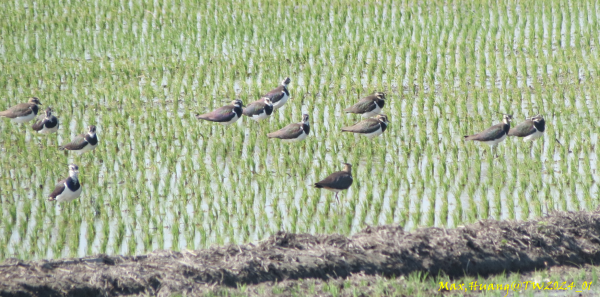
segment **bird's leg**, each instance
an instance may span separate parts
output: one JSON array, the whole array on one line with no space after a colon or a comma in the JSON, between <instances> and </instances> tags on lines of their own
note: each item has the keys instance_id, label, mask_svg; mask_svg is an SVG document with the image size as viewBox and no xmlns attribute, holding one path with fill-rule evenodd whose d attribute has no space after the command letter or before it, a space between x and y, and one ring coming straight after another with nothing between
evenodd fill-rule
<instances>
[{"instance_id":1,"label":"bird's leg","mask_svg":"<svg viewBox=\"0 0 600 297\"><path fill-rule=\"evenodd\" d=\"M86 162L86 167L88 167L91 165L89 164L93 162L93 157L91 156L92 152L89 152L89 153L86 159L87 159Z\"/></svg>"},{"instance_id":2,"label":"bird's leg","mask_svg":"<svg viewBox=\"0 0 600 297\"><path fill-rule=\"evenodd\" d=\"M41 149L38 153L39 155L39 159L40 163L43 162L43 154ZM40 148L41 146L41 141L40 143Z\"/></svg>"},{"instance_id":3,"label":"bird's leg","mask_svg":"<svg viewBox=\"0 0 600 297\"><path fill-rule=\"evenodd\" d=\"M21 147L25 147L25 143L26 135L28 132L27 132L23 134L21 133L16 133L16 140L15 142Z\"/></svg>"},{"instance_id":4,"label":"bird's leg","mask_svg":"<svg viewBox=\"0 0 600 297\"><path fill-rule=\"evenodd\" d=\"M32 141L37 141L37 144L38 148L43 149L45 148L44 144L42 143L42 139L38 133L34 132L32 132Z\"/></svg>"},{"instance_id":5,"label":"bird's leg","mask_svg":"<svg viewBox=\"0 0 600 297\"><path fill-rule=\"evenodd\" d=\"M375 144L375 145L378 149L382 149L385 148L385 145L383 145L380 143L384 140L379 139L378 138ZM382 134L381 138L383 136Z\"/></svg>"},{"instance_id":6,"label":"bird's leg","mask_svg":"<svg viewBox=\"0 0 600 297\"><path fill-rule=\"evenodd\" d=\"M339 207L339 200L338 196L339 192L336 192L335 197L338 204Z\"/></svg>"},{"instance_id":7,"label":"bird's leg","mask_svg":"<svg viewBox=\"0 0 600 297\"><path fill-rule=\"evenodd\" d=\"M533 141L531 141L530 145L529 149L530 147L530 156L533 157Z\"/></svg>"}]
</instances>

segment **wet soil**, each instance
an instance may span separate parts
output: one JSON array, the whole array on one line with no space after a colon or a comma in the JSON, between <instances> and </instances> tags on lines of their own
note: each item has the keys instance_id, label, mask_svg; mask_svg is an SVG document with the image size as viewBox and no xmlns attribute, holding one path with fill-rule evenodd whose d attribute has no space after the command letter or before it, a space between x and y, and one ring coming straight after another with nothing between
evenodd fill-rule
<instances>
[{"instance_id":1,"label":"wet soil","mask_svg":"<svg viewBox=\"0 0 600 297\"><path fill-rule=\"evenodd\" d=\"M404 232L400 226L387 226L369 227L352 236L296 234L280 232L260 242L211 248L203 250L178 252L159 251L139 256L115 256L99 255L81 258L46 261L24 261L9 259L0 264L0 296L110 296L143 294L169 296L173 294L198 295L218 287L253 287L257 285L290 283L299 279L327 280L366 277L398 277L421 271L430 275L446 275L452 278L477 275L484 276L506 272L525 272L559 266L575 266L585 264L600 263L600 211L589 212L557 212L545 217L525 222L486 220L453 229L433 228L420 228L412 232Z\"/></svg>"}]
</instances>

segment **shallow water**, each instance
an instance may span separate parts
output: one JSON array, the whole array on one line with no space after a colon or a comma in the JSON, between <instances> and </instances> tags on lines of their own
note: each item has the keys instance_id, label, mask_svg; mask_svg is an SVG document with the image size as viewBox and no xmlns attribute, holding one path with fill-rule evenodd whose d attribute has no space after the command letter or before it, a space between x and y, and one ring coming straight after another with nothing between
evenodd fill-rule
<instances>
[{"instance_id":1,"label":"shallow water","mask_svg":"<svg viewBox=\"0 0 600 297\"><path fill-rule=\"evenodd\" d=\"M260 240L280 229L297 232L336 232L353 234L368 225L399 223L408 231L423 226L453 227L482 218L527 219L556 210L574 210L597 206L598 188L598 105L595 95L597 50L592 35L596 15L575 4L574 14L555 23L562 10L512 6L505 16L478 6L475 13L455 7L422 8L418 5L382 4L374 8L381 16L373 28L373 18L357 6L324 8L319 12L303 7L279 11L282 17L274 28L263 22L260 13L249 7L229 8L210 2L199 8L185 1L158 8L148 2L147 11L137 16L135 0L113 10L97 5L94 19L65 28L56 25L62 16L74 17L83 11L49 3L38 21L45 28L19 26L33 22L24 15L7 16L9 37L0 43L0 53L6 75L0 78L0 98L12 104L34 92L55 108L61 121L60 133L45 138L33 134L29 126L0 121L0 167L1 194L0 257L49 258L93 253L126 254L165 248L181 249ZM259 123L243 118L229 128L194 119L194 115L227 104L236 97L248 104L278 84L284 76L292 77L290 101L268 120ZM534 142L532 150L519 139L507 139L498 146L498 159L491 159L489 146L463 142L462 135L478 132L500 121L496 112L513 112L516 125L526 117L542 112L549 126L545 136ZM388 132L372 141L338 131L341 127L359 122L359 117L342 112L361 97L376 90L386 91L389 99L384 110L392 122ZM85 192L80 200L70 204L56 205L45 201L55 182L66 175L65 164L79 163ZM92 153L66 156L49 149L73 138L95 122L102 146ZM354 163L355 185L339 194L339 205L331 192L313 188L313 183L340 169L342 160ZM311 136L301 144L286 144L266 139L263 135L300 119L303 112L311 116ZM253 25L232 30L226 24L240 20ZM16 1L2 5L5 12L28 3ZM19 168L7 157L16 155L29 165ZM25 155L12 144L21 142L34 153ZM24 211L26 200L32 204L28 219ZM15 223L10 218L11 202L16 209ZM117 239L120 226L125 226L121 243ZM67 230L64 244L60 242L61 231ZM345 34L343 42L335 34Z\"/></svg>"}]
</instances>

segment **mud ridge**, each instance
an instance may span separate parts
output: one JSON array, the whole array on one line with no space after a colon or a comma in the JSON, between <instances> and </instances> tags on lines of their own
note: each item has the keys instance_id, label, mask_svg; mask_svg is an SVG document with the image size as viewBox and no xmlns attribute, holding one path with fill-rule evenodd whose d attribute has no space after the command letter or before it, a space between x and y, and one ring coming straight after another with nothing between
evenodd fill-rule
<instances>
[{"instance_id":1,"label":"mud ridge","mask_svg":"<svg viewBox=\"0 0 600 297\"><path fill-rule=\"evenodd\" d=\"M404 232L400 226L387 226L369 227L352 236L296 234L280 232L260 242L241 245L232 245L193 251L157 251L143 256L115 256L99 255L81 258L46 261L24 261L9 259L0 265L0 296L44 296L67 295L108 296L145 294L167 296L175 293L192 294L202 292L208 286L231 286L307 278L329 279L346 277L357 274L368 275L398 276L420 271L433 275L444 274L454 277L469 275L487 275L511 271L524 272L559 265L578 265L588 263L600 263L600 212L557 212L545 217L525 222L486 220L454 229L420 228L412 232Z\"/></svg>"}]
</instances>

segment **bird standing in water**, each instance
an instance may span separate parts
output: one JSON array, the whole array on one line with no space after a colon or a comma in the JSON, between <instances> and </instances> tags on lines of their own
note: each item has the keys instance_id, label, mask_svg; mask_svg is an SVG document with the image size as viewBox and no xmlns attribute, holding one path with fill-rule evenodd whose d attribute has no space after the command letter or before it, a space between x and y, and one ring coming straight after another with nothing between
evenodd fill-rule
<instances>
[{"instance_id":1,"label":"bird standing in water","mask_svg":"<svg viewBox=\"0 0 600 297\"><path fill-rule=\"evenodd\" d=\"M335 172L319 182L315 183L315 187L325 189L330 191L335 192L335 197L339 204L338 192L346 190L352 185L353 179L351 171L352 165L348 163L343 163L345 168L341 171Z\"/></svg>"}]
</instances>

